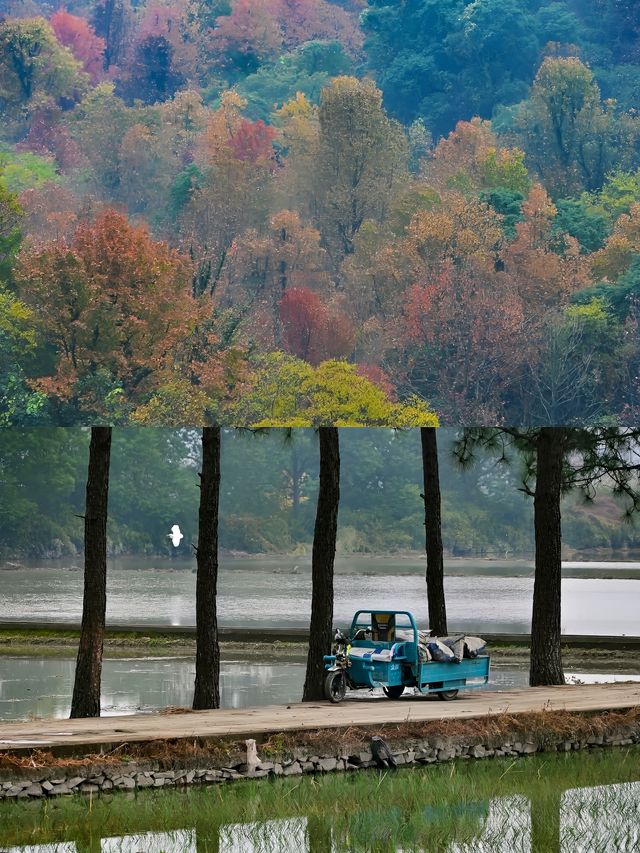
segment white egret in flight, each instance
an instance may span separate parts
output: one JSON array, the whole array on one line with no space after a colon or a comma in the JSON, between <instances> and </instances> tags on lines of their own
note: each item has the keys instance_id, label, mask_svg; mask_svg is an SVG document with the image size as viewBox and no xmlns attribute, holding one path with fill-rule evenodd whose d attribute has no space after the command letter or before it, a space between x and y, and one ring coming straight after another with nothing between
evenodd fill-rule
<instances>
[{"instance_id":1,"label":"white egret in flight","mask_svg":"<svg viewBox=\"0 0 640 853\"><path fill-rule=\"evenodd\" d=\"M173 547L178 547L184 535L180 530L179 525L174 524L171 529L171 533L167 535L172 541Z\"/></svg>"}]
</instances>

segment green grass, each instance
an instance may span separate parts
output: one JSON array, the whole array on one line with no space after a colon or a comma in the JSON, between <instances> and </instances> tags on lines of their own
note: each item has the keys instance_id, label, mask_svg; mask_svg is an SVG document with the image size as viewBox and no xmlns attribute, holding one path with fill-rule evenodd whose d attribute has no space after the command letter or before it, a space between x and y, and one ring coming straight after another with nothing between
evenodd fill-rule
<instances>
[{"instance_id":1,"label":"green grass","mask_svg":"<svg viewBox=\"0 0 640 853\"><path fill-rule=\"evenodd\" d=\"M183 656L195 655L195 635L183 635L172 633L154 633L149 635L142 632L106 630L104 653L106 658L131 657L149 657L166 655ZM0 656L41 657L74 657L77 651L79 632L65 629L44 630L27 628L23 629L0 629ZM232 656L255 660L306 660L306 645L298 643L270 642L229 642L221 640L222 655L228 658Z\"/></svg>"},{"instance_id":2,"label":"green grass","mask_svg":"<svg viewBox=\"0 0 640 853\"><path fill-rule=\"evenodd\" d=\"M189 829L197 833L198 853L215 850L219 833L229 832L229 825L244 824L245 848L252 841L259 850L279 849L277 830L270 827L267 847L261 822L304 818L315 841L312 850L331 851L331 837L337 850L393 851L397 849L439 851L450 850L453 842L465 853L508 849L514 853L528 848L530 832L533 838L532 851L557 851L560 835L570 843L566 849L578 849L587 836L590 819L615 825L615 845L604 849L634 849L630 840L638 822L637 795L616 788L585 803L564 799L572 808L571 820L560 826L560 804L564 790L640 781L640 748L603 750L591 753L542 755L516 761L463 762L383 773L374 771L292 779L263 780L225 785L141 792L132 797L122 794L91 799L83 797L37 802L15 802L0 804L0 846L36 844L75 840L79 851L100 850L99 838ZM283 824L284 837L289 837L291 826ZM596 853L599 847L582 846Z\"/></svg>"},{"instance_id":3,"label":"green grass","mask_svg":"<svg viewBox=\"0 0 640 853\"><path fill-rule=\"evenodd\" d=\"M79 635L69 632L54 634L50 632L34 634L27 636L22 632L14 634L7 632L0 632L0 658L8 657L65 658L76 657ZM148 638L149 642L142 638L119 636L110 636L105 640L104 651L104 658L137 657L149 657L169 655L183 656L192 654L196 643L183 641L179 638Z\"/></svg>"}]
</instances>

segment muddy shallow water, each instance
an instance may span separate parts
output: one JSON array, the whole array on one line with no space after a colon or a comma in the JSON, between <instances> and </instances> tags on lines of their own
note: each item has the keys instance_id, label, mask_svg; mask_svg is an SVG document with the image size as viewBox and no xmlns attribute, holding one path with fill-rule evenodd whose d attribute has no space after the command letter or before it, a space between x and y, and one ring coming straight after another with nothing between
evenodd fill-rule
<instances>
[{"instance_id":1,"label":"muddy shallow water","mask_svg":"<svg viewBox=\"0 0 640 853\"><path fill-rule=\"evenodd\" d=\"M107 715L152 711L168 707L191 707L195 669L194 660L176 657L104 660L102 687L102 714ZM0 662L0 719L25 719L31 717L67 717L69 713L75 663L73 658L1 657ZM243 661L226 661L221 664L221 699L223 707L241 708L300 701L305 671L304 663L258 663ZM528 676L525 668L493 666L487 689L497 690L526 686ZM584 682L624 680L640 680L640 675L567 671L567 679ZM371 698L371 691L358 691L348 694L352 698ZM381 691L375 691L374 695L382 696Z\"/></svg>"}]
</instances>

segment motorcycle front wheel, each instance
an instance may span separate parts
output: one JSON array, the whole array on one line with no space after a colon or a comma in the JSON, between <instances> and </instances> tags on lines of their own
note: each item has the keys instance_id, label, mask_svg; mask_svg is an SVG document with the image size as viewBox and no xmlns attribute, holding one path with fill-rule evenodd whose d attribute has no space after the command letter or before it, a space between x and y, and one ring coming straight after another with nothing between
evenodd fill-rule
<instances>
[{"instance_id":1,"label":"motorcycle front wheel","mask_svg":"<svg viewBox=\"0 0 640 853\"><path fill-rule=\"evenodd\" d=\"M330 671L325 678L324 687L325 697L333 703L339 703L345 698L347 685L344 672L340 671Z\"/></svg>"}]
</instances>

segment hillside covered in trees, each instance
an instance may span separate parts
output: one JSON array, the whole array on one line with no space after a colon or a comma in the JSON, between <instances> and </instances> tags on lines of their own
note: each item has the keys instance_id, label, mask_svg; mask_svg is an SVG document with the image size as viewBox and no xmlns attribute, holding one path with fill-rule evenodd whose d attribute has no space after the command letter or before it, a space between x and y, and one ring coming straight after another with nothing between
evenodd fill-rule
<instances>
[{"instance_id":1,"label":"hillside covered in trees","mask_svg":"<svg viewBox=\"0 0 640 853\"><path fill-rule=\"evenodd\" d=\"M318 482L318 436L313 430L293 430L289 439L281 429L259 434L228 429L222 436L220 542L223 549L253 553L309 552L313 532ZM197 538L200 454L199 432L195 430L114 429L111 459L108 542L111 553L188 557ZM82 551L83 514L89 434L86 429L0 430L0 558L12 559L74 556ZM419 430L341 429L341 495L338 542L340 554L424 551L424 506L420 495L423 489ZM452 450L455 430L439 430L444 550L449 556L529 557L533 554L533 502L519 491L520 468L506 469L490 457L464 473L453 463ZM640 548L640 529L622 520L623 506L612 499L604 486L594 504L585 506L576 495L565 500L563 508L563 541L568 554L575 550ZM172 524L178 522L185 536L179 549L172 548L168 535Z\"/></svg>"},{"instance_id":2,"label":"hillside covered in trees","mask_svg":"<svg viewBox=\"0 0 640 853\"><path fill-rule=\"evenodd\" d=\"M359 423L363 425L457 423L636 423L640 409L640 341L637 328L640 275L640 7L633 0L136 0L4 0L0 38L0 425L74 424L101 421L134 425Z\"/></svg>"}]
</instances>

